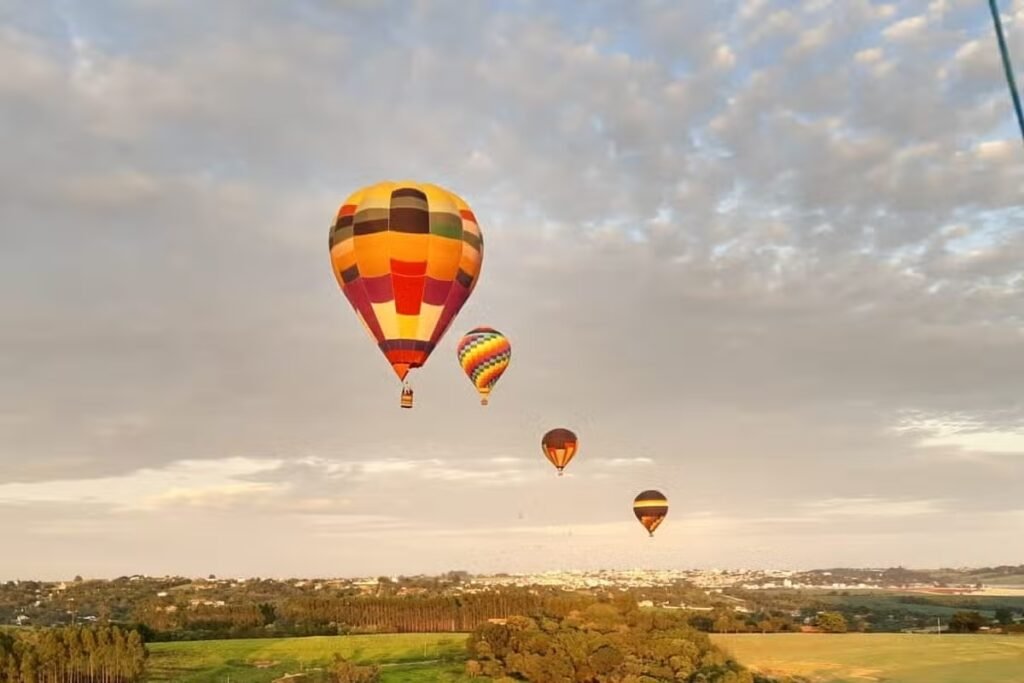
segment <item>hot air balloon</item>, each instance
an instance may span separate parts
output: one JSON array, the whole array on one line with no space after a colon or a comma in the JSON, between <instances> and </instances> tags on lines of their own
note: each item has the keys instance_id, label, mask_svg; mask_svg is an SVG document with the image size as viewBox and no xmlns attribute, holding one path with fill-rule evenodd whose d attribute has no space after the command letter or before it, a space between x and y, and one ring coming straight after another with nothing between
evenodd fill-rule
<instances>
[{"instance_id":1,"label":"hot air balloon","mask_svg":"<svg viewBox=\"0 0 1024 683\"><path fill-rule=\"evenodd\" d=\"M331 227L329 240L332 268L341 290L403 384L401 406L412 408L412 390L405 381L410 369L422 367L478 283L483 257L483 237L472 210L460 196L433 184L406 181L377 183L356 191L343 202Z\"/></svg>"},{"instance_id":2,"label":"hot air balloon","mask_svg":"<svg viewBox=\"0 0 1024 683\"><path fill-rule=\"evenodd\" d=\"M648 531L650 536L653 537L655 529L659 526L667 514L668 508L667 499L659 492L655 490L646 490L637 495L634 501L633 508L634 514L640 522Z\"/></svg>"},{"instance_id":3,"label":"hot air balloon","mask_svg":"<svg viewBox=\"0 0 1024 683\"><path fill-rule=\"evenodd\" d=\"M481 405L487 405L493 386L505 371L511 361L511 346L507 338L498 331L488 327L477 327L465 334L457 345L457 356L464 371L474 385L481 397Z\"/></svg>"},{"instance_id":4,"label":"hot air balloon","mask_svg":"<svg viewBox=\"0 0 1024 683\"><path fill-rule=\"evenodd\" d=\"M547 432L542 439L542 450L547 459L557 468L559 477L563 475L563 470L575 455L578 449L578 440L576 435L570 430L563 428L557 428Z\"/></svg>"}]
</instances>

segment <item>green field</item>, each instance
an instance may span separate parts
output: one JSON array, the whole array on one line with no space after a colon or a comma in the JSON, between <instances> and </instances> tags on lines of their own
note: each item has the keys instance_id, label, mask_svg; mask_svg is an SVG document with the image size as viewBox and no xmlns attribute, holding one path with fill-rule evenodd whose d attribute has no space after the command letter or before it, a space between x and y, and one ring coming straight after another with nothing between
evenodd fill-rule
<instances>
[{"instance_id":1,"label":"green field","mask_svg":"<svg viewBox=\"0 0 1024 683\"><path fill-rule=\"evenodd\" d=\"M858 592L851 591L846 595L819 594L813 597L829 604L854 608L863 607L876 612L896 611L900 610L948 618L960 610L976 610L986 616L991 618L997 608L1024 609L1024 597L1014 596L954 595L943 595L912 593L898 593Z\"/></svg>"},{"instance_id":2,"label":"green field","mask_svg":"<svg viewBox=\"0 0 1024 683\"><path fill-rule=\"evenodd\" d=\"M813 634L720 634L711 636L713 641L729 651L743 664L765 674L802 676L816 683L868 683L872 681L891 683L1024 683L1024 637L969 635L846 634L838 635Z\"/></svg>"},{"instance_id":3,"label":"green field","mask_svg":"<svg viewBox=\"0 0 1024 683\"><path fill-rule=\"evenodd\" d=\"M290 673L296 673L322 666L330 661L334 653L339 653L354 662L382 664L382 680L390 683L428 681L453 682L467 680L462 674L467 634L402 634L263 639L219 640L158 643L149 643L148 680L203 683L219 683L229 680L233 683L265 683Z\"/></svg>"},{"instance_id":4,"label":"green field","mask_svg":"<svg viewBox=\"0 0 1024 683\"><path fill-rule=\"evenodd\" d=\"M716 634L711 637L745 665L767 674L800 676L817 683L1024 683L1024 636L865 634L826 635L822 634ZM385 635L201 641L150 644L149 681L267 683L282 676L324 666L336 652L356 662L381 664L385 683L456 683L472 680L462 675L466 634L395 634Z\"/></svg>"}]
</instances>

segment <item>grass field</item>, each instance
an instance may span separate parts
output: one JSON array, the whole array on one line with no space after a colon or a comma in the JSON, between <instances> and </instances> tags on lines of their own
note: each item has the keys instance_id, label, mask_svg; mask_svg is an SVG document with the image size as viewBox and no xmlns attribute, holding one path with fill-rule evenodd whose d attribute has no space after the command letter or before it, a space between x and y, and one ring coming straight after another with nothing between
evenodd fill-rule
<instances>
[{"instance_id":1,"label":"grass field","mask_svg":"<svg viewBox=\"0 0 1024 683\"><path fill-rule=\"evenodd\" d=\"M1024 610L1024 596L1018 595L1001 596L989 594L985 595L976 594L963 596L916 593L881 593L877 591L859 592L850 591L847 595L817 594L813 596L823 602L838 606L865 607L875 612L896 611L900 610L948 618L959 611L976 609L988 617L992 617L996 608L1005 607ZM920 602L903 602L908 599Z\"/></svg>"},{"instance_id":2,"label":"grass field","mask_svg":"<svg viewBox=\"0 0 1024 683\"><path fill-rule=\"evenodd\" d=\"M768 675L797 675L818 683L869 683L873 681L889 683L1024 683L1024 637L968 635L845 634L841 635L808 634L720 634L712 636L712 640L729 651L746 666Z\"/></svg>"},{"instance_id":3,"label":"grass field","mask_svg":"<svg viewBox=\"0 0 1024 683\"><path fill-rule=\"evenodd\" d=\"M462 675L467 634L404 634L293 638L198 641L149 644L148 680L199 683L266 683L287 674L321 666L329 662L335 652L359 663L382 664L382 680L388 683L430 681L453 682L467 680Z\"/></svg>"},{"instance_id":4,"label":"grass field","mask_svg":"<svg viewBox=\"0 0 1024 683\"><path fill-rule=\"evenodd\" d=\"M817 683L1024 683L1024 636L861 634L827 635L816 634L712 635L713 641L727 649L743 664L767 674L800 676ZM149 680L200 683L266 683L284 675L325 665L336 651L357 662L381 664L384 683L462 683L472 680L462 675L466 634L402 634L322 637L150 643Z\"/></svg>"}]
</instances>

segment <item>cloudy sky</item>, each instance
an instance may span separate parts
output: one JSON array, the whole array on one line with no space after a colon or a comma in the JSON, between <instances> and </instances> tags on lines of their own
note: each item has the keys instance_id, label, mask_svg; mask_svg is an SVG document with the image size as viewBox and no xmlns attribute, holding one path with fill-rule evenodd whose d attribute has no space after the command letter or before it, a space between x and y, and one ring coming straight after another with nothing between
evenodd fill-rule
<instances>
[{"instance_id":1,"label":"cloudy sky","mask_svg":"<svg viewBox=\"0 0 1024 683\"><path fill-rule=\"evenodd\" d=\"M987 7L974 0L915 2L493 2L2 0L0 12L0 578L165 573L278 576L636 567L950 566L1024 562L1024 160ZM327 231L339 204L354 189L382 179L435 181L467 198L487 241L481 283L426 367L413 373L417 407L398 408L399 384L337 287L328 258ZM514 359L485 410L454 359L457 336L480 323L500 328L514 344ZM560 479L540 454L540 435L556 425L577 430L582 451ZM665 492L669 517L651 541L631 514L632 497L647 487ZM1024 74L1024 0L1002 1L1005 26L1018 73Z\"/></svg>"}]
</instances>

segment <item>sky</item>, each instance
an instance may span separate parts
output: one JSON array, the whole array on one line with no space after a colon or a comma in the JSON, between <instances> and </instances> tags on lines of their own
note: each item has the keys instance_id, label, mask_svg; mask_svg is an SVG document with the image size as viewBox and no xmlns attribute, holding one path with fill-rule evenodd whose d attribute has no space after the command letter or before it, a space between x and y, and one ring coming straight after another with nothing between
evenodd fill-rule
<instances>
[{"instance_id":1,"label":"sky","mask_svg":"<svg viewBox=\"0 0 1024 683\"><path fill-rule=\"evenodd\" d=\"M698 2L222 1L0 0L0 578L114 577L133 573L291 577L613 568L955 566L1024 563L1024 159L988 9L974 0L875 3L859 0ZM480 222L486 249L479 285L426 366L411 373L417 407L400 410L398 381L337 287L328 258L328 229L342 200L364 184L407 178L442 184L467 200ZM485 409L456 362L458 336L480 324L507 334L514 356ZM554 426L576 430L581 450L561 478L540 454L540 437ZM650 487L668 496L669 515L652 540L631 514L633 496ZM1000 2L1016 73L1024 75L1024 0Z\"/></svg>"}]
</instances>

